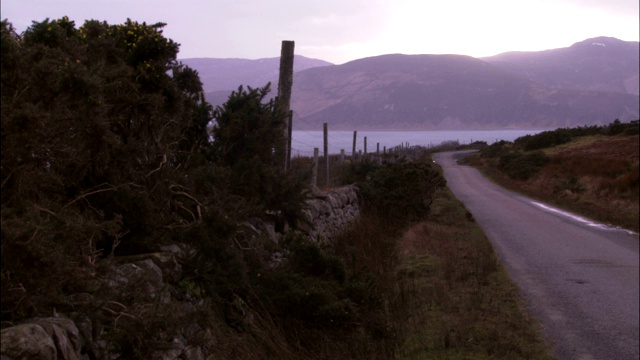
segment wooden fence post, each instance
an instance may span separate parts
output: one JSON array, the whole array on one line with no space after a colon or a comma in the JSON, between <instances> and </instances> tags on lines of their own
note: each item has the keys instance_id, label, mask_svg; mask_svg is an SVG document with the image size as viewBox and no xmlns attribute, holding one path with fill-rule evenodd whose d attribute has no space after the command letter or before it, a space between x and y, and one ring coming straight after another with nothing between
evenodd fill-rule
<instances>
[{"instance_id":1,"label":"wooden fence post","mask_svg":"<svg viewBox=\"0 0 640 360\"><path fill-rule=\"evenodd\" d=\"M340 152L339 165L343 165L344 164L345 156L345 150L343 149L342 148Z\"/></svg>"},{"instance_id":2,"label":"wooden fence post","mask_svg":"<svg viewBox=\"0 0 640 360\"><path fill-rule=\"evenodd\" d=\"M281 51L279 74L278 90L277 94L280 105L286 115L289 115L291 96L291 91L293 83L293 74L294 52L295 43L292 41L282 40ZM286 128L284 129L285 143L283 144L285 147L283 152L284 160L284 166L285 170L288 170L288 159L290 152L290 142L289 137L291 126L287 119Z\"/></svg>"},{"instance_id":3,"label":"wooden fence post","mask_svg":"<svg viewBox=\"0 0 640 360\"><path fill-rule=\"evenodd\" d=\"M366 158L367 154L367 136L365 136L364 139L364 155Z\"/></svg>"},{"instance_id":4,"label":"wooden fence post","mask_svg":"<svg viewBox=\"0 0 640 360\"><path fill-rule=\"evenodd\" d=\"M286 155L285 164L285 171L289 170L290 168L291 158L292 136L292 125L293 111L290 110L288 114L288 122L287 129L288 135L286 139L287 139L287 145L285 151L285 157Z\"/></svg>"},{"instance_id":5,"label":"wooden fence post","mask_svg":"<svg viewBox=\"0 0 640 360\"><path fill-rule=\"evenodd\" d=\"M329 184L329 160L328 139L328 124L324 122L323 126L324 136L324 149L325 171L325 185L328 186Z\"/></svg>"},{"instance_id":6,"label":"wooden fence post","mask_svg":"<svg viewBox=\"0 0 640 360\"><path fill-rule=\"evenodd\" d=\"M352 156L352 161L355 161L356 157L356 147L357 129L353 134L353 139Z\"/></svg>"},{"instance_id":7,"label":"wooden fence post","mask_svg":"<svg viewBox=\"0 0 640 360\"><path fill-rule=\"evenodd\" d=\"M313 188L317 186L317 177L319 149L317 148L318 147L314 148L314 154L312 170L311 185L312 189Z\"/></svg>"}]
</instances>

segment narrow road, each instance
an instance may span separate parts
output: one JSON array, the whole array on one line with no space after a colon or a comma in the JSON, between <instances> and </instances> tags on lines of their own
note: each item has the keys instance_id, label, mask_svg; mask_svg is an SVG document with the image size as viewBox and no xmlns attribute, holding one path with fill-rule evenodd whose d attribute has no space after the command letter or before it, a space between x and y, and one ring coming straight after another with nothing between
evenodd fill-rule
<instances>
[{"instance_id":1,"label":"narrow road","mask_svg":"<svg viewBox=\"0 0 640 360\"><path fill-rule=\"evenodd\" d=\"M443 168L448 186L473 215L489 239L513 281L518 284L532 314L540 321L545 336L552 342L554 354L560 359L601 360L631 360L640 358L639 325L639 234L604 226L540 203L501 188L485 178L474 168L457 164L456 159L464 156L465 152L436 153L434 160Z\"/></svg>"}]
</instances>

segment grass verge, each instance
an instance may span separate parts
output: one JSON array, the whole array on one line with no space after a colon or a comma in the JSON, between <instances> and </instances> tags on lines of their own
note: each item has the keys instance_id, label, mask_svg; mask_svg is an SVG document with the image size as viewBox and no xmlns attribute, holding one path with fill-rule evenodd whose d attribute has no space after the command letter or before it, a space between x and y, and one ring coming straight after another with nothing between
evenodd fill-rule
<instances>
[{"instance_id":1,"label":"grass verge","mask_svg":"<svg viewBox=\"0 0 640 360\"><path fill-rule=\"evenodd\" d=\"M401 293L405 304L403 341L398 354L398 359L553 359L536 322L528 314L516 286L511 281L500 264L489 242L470 214L448 189L438 191L429 219L413 226L406 231L398 243L399 265L397 269L397 285L402 289Z\"/></svg>"}]
</instances>

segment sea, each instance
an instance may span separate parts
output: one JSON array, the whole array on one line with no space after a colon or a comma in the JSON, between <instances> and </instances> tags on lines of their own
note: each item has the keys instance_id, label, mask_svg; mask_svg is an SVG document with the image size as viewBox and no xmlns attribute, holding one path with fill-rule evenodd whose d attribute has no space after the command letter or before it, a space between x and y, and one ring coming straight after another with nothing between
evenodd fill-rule
<instances>
[{"instance_id":1,"label":"sea","mask_svg":"<svg viewBox=\"0 0 640 360\"><path fill-rule=\"evenodd\" d=\"M378 151L383 152L385 148L390 149L399 145L433 147L445 142L456 141L460 144L469 144L476 141L483 141L489 144L500 141L513 141L518 138L527 135L534 135L545 130L468 130L446 131L442 130L434 131L356 131L356 153L361 152L374 153ZM313 131L293 130L292 135L292 157L301 156L313 156L314 148L318 148L320 155L323 155L324 149L323 131ZM343 149L346 155L351 155L353 147L354 131L328 131L328 148L329 154L339 154ZM367 147L365 152L365 138Z\"/></svg>"}]
</instances>

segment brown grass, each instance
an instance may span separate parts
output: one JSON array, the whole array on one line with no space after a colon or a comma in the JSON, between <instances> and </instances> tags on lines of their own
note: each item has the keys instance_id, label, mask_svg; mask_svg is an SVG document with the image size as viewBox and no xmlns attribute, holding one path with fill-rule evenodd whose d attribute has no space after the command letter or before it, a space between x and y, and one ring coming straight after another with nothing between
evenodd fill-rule
<instances>
[{"instance_id":1,"label":"brown grass","mask_svg":"<svg viewBox=\"0 0 640 360\"><path fill-rule=\"evenodd\" d=\"M639 180L639 136L605 136L579 137L568 143L544 150L553 160L541 169L539 173L524 181L511 180L497 169L497 159L477 159L468 162L479 168L491 179L502 186L590 218L596 221L620 227L638 232L640 227Z\"/></svg>"},{"instance_id":2,"label":"brown grass","mask_svg":"<svg viewBox=\"0 0 640 360\"><path fill-rule=\"evenodd\" d=\"M432 359L436 358L457 359L551 359L548 349L541 338L536 323L527 314L522 305L517 288L513 285L500 265L490 244L467 211L448 191L443 191L434 205L434 212L430 219L407 230L398 244L402 262L397 271L399 284L403 289L403 295L407 302L405 339L399 354L400 359Z\"/></svg>"}]
</instances>

